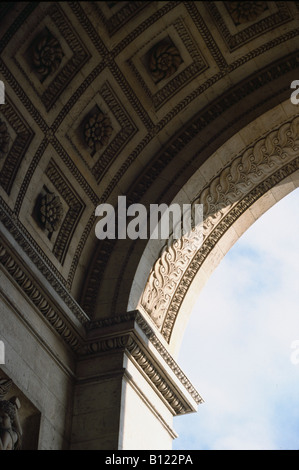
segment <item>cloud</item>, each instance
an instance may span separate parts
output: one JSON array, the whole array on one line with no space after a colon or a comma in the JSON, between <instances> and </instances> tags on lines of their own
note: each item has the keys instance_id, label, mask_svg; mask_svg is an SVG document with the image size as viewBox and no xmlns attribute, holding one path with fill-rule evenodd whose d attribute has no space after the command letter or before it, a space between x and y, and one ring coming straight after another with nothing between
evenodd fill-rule
<instances>
[{"instance_id":1,"label":"cloud","mask_svg":"<svg viewBox=\"0 0 299 470\"><path fill-rule=\"evenodd\" d=\"M295 190L273 207L251 226L225 257L214 272L198 299L182 342L181 351L178 362L205 400L197 413L175 419L174 426L180 437L174 443L173 449L299 449L299 366L291 362L291 343L299 337L299 311L298 307L299 279L299 262L298 246L299 220L298 216L299 190Z\"/></svg>"}]
</instances>

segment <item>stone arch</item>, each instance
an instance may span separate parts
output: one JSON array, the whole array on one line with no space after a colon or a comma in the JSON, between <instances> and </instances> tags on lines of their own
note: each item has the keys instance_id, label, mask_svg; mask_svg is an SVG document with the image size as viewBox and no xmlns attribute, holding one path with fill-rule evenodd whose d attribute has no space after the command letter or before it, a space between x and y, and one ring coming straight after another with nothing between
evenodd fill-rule
<instances>
[{"instance_id":1,"label":"stone arch","mask_svg":"<svg viewBox=\"0 0 299 470\"><path fill-rule=\"evenodd\" d=\"M196 172L173 201L197 203L203 204L204 220L202 229L203 241L200 246L194 243L197 239L199 232L194 231L188 236L161 246L160 254L151 267L150 273L140 293L140 280L144 279L149 263L157 249L157 242L150 240L141 259L130 294L129 309L136 308L152 320L166 342L172 354L177 352L185 324L193 306L194 298L220 260L248 227L264 212L298 185L299 153L299 119L296 107L286 102L258 118L229 140L209 158L209 172L205 165ZM137 305L133 303L140 294ZM245 135L248 140L244 146Z\"/></svg>"}]
</instances>

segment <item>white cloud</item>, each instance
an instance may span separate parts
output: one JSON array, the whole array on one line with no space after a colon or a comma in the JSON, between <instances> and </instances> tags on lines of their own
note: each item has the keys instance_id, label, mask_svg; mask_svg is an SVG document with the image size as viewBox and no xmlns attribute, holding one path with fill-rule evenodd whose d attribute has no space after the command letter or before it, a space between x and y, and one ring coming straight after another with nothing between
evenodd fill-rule
<instances>
[{"instance_id":1,"label":"white cloud","mask_svg":"<svg viewBox=\"0 0 299 470\"><path fill-rule=\"evenodd\" d=\"M296 190L273 207L248 230L226 256L215 271L199 297L184 337L178 362L205 400L204 404L199 406L199 413L175 419L175 428L181 437L174 442L174 449L299 449L299 365L295 366L290 360L292 341L299 339L299 311L298 307L299 279L299 259L298 246L299 220L298 216L299 190Z\"/></svg>"}]
</instances>

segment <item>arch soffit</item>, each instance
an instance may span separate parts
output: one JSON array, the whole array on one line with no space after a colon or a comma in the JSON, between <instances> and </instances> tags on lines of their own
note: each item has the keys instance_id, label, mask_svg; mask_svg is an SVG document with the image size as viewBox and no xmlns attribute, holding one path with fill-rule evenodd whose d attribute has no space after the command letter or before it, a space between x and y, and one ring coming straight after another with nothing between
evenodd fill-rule
<instances>
[{"instance_id":1,"label":"arch soffit","mask_svg":"<svg viewBox=\"0 0 299 470\"><path fill-rule=\"evenodd\" d=\"M173 242L169 240L161 248L159 257L153 260L153 254L156 250L157 240L149 240L142 256L132 286L128 306L128 311L137 308L152 321L173 352L177 350L183 330L199 290L225 254L247 228L266 210L285 195L297 187L297 181L294 175L299 168L299 123L298 108L288 101L269 111L244 128L216 151L190 179L172 202L203 204L204 223L202 227Z\"/></svg>"}]
</instances>

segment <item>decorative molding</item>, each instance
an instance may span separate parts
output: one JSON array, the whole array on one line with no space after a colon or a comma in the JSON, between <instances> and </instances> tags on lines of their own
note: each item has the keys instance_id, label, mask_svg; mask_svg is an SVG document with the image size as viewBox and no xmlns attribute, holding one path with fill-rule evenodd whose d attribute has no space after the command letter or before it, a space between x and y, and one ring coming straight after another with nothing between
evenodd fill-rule
<instances>
[{"instance_id":1,"label":"decorative molding","mask_svg":"<svg viewBox=\"0 0 299 470\"><path fill-rule=\"evenodd\" d=\"M148 5L151 3L147 1L131 1L129 2L123 2L123 5L120 9L119 6L119 2L115 2L115 5L108 7L111 11L110 15L102 13L103 7L98 5L98 3L94 2L94 8L101 20L109 35L112 36L121 28L125 26L129 21ZM106 4L110 4L107 1ZM115 7L119 7L116 9Z\"/></svg>"},{"instance_id":2,"label":"decorative molding","mask_svg":"<svg viewBox=\"0 0 299 470\"><path fill-rule=\"evenodd\" d=\"M178 17L171 25L171 27L166 27L156 33L153 39L142 45L133 56L128 59L128 63L131 69L145 93L149 96L156 110L160 109L165 103L173 97L192 80L209 68L209 66L202 53L199 46L190 33L182 18ZM157 43L152 46L146 53L142 60L141 56L142 50L148 48L148 42L152 42L155 37L160 35L163 31L164 37ZM148 75L152 78L156 90L153 92L148 85L146 79ZM140 59L146 63L143 73L139 66ZM174 41L181 42L181 52L177 46ZM162 68L159 68L159 61L163 59L164 64ZM186 60L187 64L183 64ZM205 43L202 43L203 48Z\"/></svg>"},{"instance_id":3,"label":"decorative molding","mask_svg":"<svg viewBox=\"0 0 299 470\"><path fill-rule=\"evenodd\" d=\"M120 153L131 140L137 132L138 129L130 115L123 105L121 101L117 96L107 80L100 89L100 94L105 103L111 111L114 117L121 127L119 131L110 143L92 169L92 172L96 178L98 184L99 184L107 170L119 155Z\"/></svg>"},{"instance_id":4,"label":"decorative molding","mask_svg":"<svg viewBox=\"0 0 299 470\"><path fill-rule=\"evenodd\" d=\"M84 348L80 350L80 357L89 356L95 354L120 351L129 353L130 356L152 384L157 391L167 402L175 415L183 414L192 411L180 398L174 387L171 386L165 376L149 358L148 355L145 351L131 334L117 335L119 336L110 337L100 340L89 342Z\"/></svg>"},{"instance_id":5,"label":"decorative molding","mask_svg":"<svg viewBox=\"0 0 299 470\"><path fill-rule=\"evenodd\" d=\"M39 213L39 219L45 229L51 233L58 230L60 224L63 216L63 210L61 201L59 197L53 193L49 192L45 194L41 194L38 199L39 199L38 205Z\"/></svg>"},{"instance_id":6,"label":"decorative molding","mask_svg":"<svg viewBox=\"0 0 299 470\"><path fill-rule=\"evenodd\" d=\"M31 47L31 55L33 67L42 82L50 75L54 73L59 67L64 54L59 42L51 33L46 27L45 30L36 37Z\"/></svg>"},{"instance_id":7,"label":"decorative molding","mask_svg":"<svg viewBox=\"0 0 299 470\"><path fill-rule=\"evenodd\" d=\"M127 195L127 205L140 201L155 180L157 175L161 173L185 147L189 143L195 138L209 125L226 111L263 86L270 84L274 79L278 78L291 71L298 70L297 51L254 74L241 84L234 87L203 109L173 138L166 144L150 163L131 188ZM82 306L91 318L94 313L98 289L108 260L114 248L114 240L102 240L100 246L99 255L95 256L93 261L82 297ZM100 202L105 202L109 197L115 187L133 162L155 136L154 132L146 136L133 151L115 175L103 193ZM255 110L256 104L251 108L246 108L244 113L229 121L221 132L228 133L232 127L236 126L245 115ZM160 123L162 128L172 120L175 114L182 110L180 102ZM197 97L207 88L205 84L184 100L184 107ZM290 35L288 34L276 41L270 42L269 48L278 45L282 41L287 40L291 37L296 37L299 33L299 28ZM215 138L214 136L209 140L203 143L197 152L203 152L212 145ZM266 50L263 46L247 56L245 62ZM199 154L195 153L186 163L181 172L187 170ZM238 60L236 64L232 64L232 70L241 65L242 60ZM177 174L175 174L168 187L176 182ZM207 86L210 86L218 80L218 75L217 80L209 82ZM259 100L258 106L265 104ZM283 91L279 89L278 94Z\"/></svg>"},{"instance_id":8,"label":"decorative molding","mask_svg":"<svg viewBox=\"0 0 299 470\"><path fill-rule=\"evenodd\" d=\"M267 2L263 1L253 1L249 2L235 1L225 1L225 6L236 26L249 22L256 21L261 14L268 9Z\"/></svg>"},{"instance_id":9,"label":"decorative molding","mask_svg":"<svg viewBox=\"0 0 299 470\"><path fill-rule=\"evenodd\" d=\"M233 51L239 48L254 38L290 21L293 19L288 6L286 2L275 2L278 11L271 13L266 17L233 34L230 32L223 15L219 10L218 2L205 2L205 6L210 13L230 51ZM239 9L239 13L234 13L232 17L232 7L226 7L234 22L237 17L241 18L241 9L244 10L244 3L246 2L223 2L223 4L243 4ZM253 10L257 11L257 4L263 4L268 2L247 2L247 6L250 3L251 17L253 17ZM256 20L258 20L258 16L256 13ZM258 14L262 14L261 9Z\"/></svg>"},{"instance_id":10,"label":"decorative molding","mask_svg":"<svg viewBox=\"0 0 299 470\"><path fill-rule=\"evenodd\" d=\"M148 324L139 311L132 311L121 316L90 322L87 326L87 331L95 333L98 329L99 338L89 339L88 343L83 346L79 352L81 357L113 351L120 350L129 353L131 357L153 385L169 404L175 414L182 414L192 411L172 384L171 380L165 373L158 360L153 356L145 345L140 341L139 336L134 327L134 322L138 325L164 361L165 361L187 392L197 404L202 403L203 400L169 353L158 339L152 328ZM116 334L110 333L105 336L105 328L118 324L118 331Z\"/></svg>"},{"instance_id":11,"label":"decorative molding","mask_svg":"<svg viewBox=\"0 0 299 470\"><path fill-rule=\"evenodd\" d=\"M85 205L72 186L65 177L52 158L48 165L45 173L62 198L65 200L69 208L65 216L56 239L53 249L53 253L58 260L63 264L67 251L69 245L77 224L85 208Z\"/></svg>"},{"instance_id":12,"label":"decorative molding","mask_svg":"<svg viewBox=\"0 0 299 470\"><path fill-rule=\"evenodd\" d=\"M192 411L180 398L173 387L169 384L169 380L165 379L164 375L161 372L155 365L152 361L149 360L148 356L143 349L137 342L130 338L126 347L129 352L138 365L158 391L169 404L173 410L175 415L179 415L187 413Z\"/></svg>"},{"instance_id":13,"label":"decorative molding","mask_svg":"<svg viewBox=\"0 0 299 470\"><path fill-rule=\"evenodd\" d=\"M89 53L76 32L68 21L59 5L56 3L51 5L47 13L58 29L73 53L72 57L67 62L55 76L41 97L41 99L45 106L47 111L51 109L61 94L75 76L90 57Z\"/></svg>"},{"instance_id":14,"label":"decorative molding","mask_svg":"<svg viewBox=\"0 0 299 470\"><path fill-rule=\"evenodd\" d=\"M252 192L256 194L256 187L261 191L259 197L269 189L269 176L273 176L273 185L298 168L299 132L299 117L292 121L284 124L279 128L271 132L265 137L256 142L254 146L249 148L241 155L236 158L216 177L209 184L191 204L203 204L204 223L202 227L192 231L190 236L184 236L180 239L163 247L161 254L152 269L137 308L139 308L150 316L167 341L169 341L177 313L189 286L190 281L186 273L191 265L194 272L198 271L201 265L196 261L202 252L210 252L216 243L211 235L220 222L226 221L227 229L232 223L233 219L230 211L239 203ZM293 166L286 167L286 165L293 161ZM264 181L264 192L261 190Z\"/></svg>"},{"instance_id":15,"label":"decorative molding","mask_svg":"<svg viewBox=\"0 0 299 470\"><path fill-rule=\"evenodd\" d=\"M0 48L1 52L0 69L7 84L7 89L15 103L15 108L20 110L35 133L30 129L31 137L36 134L32 153L26 150L26 165L23 181L18 181L20 187L15 206L15 214L19 215L20 209L30 190L30 183L50 142L69 171L75 185L80 185L80 195L84 191L94 206L80 239L73 238L77 244L71 247L75 253L70 270L63 279L58 269L57 275L64 286L71 288L82 253L93 229L94 219L92 211L97 204L107 201L117 187L127 183L127 178L137 159L147 152L161 131L170 134L172 123L197 102L202 105L201 97L206 90L217 87L217 83L227 79L229 73L241 68L246 64L253 63L255 58L261 55L270 56L267 52L275 48L275 53L284 43L286 52L288 43L292 46L299 30L296 26L296 17L290 5L285 7L279 1L268 11L283 11L293 15L293 21L278 29L273 36L264 36L265 43L260 40L256 49L247 46L234 62L229 61L236 56L227 51L226 45L214 39L213 33L209 28L209 15L205 4L193 2L169 2L156 6L148 2L146 11L136 10L137 19L131 6L123 11L125 4L117 5L109 10L107 5L92 3L87 6L78 2L71 2L64 5L34 4L19 6L2 33ZM208 67L213 66L216 71L211 77L203 73L203 81L186 88L186 95L180 93L177 104L165 106L166 114L160 110L158 114L142 102L142 98L127 79L124 60L132 53L149 38L157 23L164 25L164 30L171 27L175 34L172 39L180 51L182 45L192 58L189 48L193 44L203 43L204 58ZM75 105L89 88L95 89L108 69L113 78L115 97L118 103L129 102L131 133L125 124L123 137L117 141L112 138L93 168L91 173L95 176L98 187L85 174L85 167L76 165L76 158L68 154L62 143L61 127L70 128ZM238 85L204 109L181 130L159 153L154 156L143 174L136 178L129 190L128 198L136 202L142 198L161 172L174 160L186 145L231 106L260 88L296 68L296 54L292 53L287 57L280 60ZM61 90L54 90L47 103L54 99L54 105L46 111L43 106L37 106L35 97L27 94L28 82L23 83L16 72L16 63L9 50L15 50L15 41L21 41L20 29L24 23L30 23L39 31L47 25L58 40L65 55L53 76L53 80L62 79L64 89L71 84L74 89L67 88L66 96L56 100ZM91 301L88 310L92 314L97 290L114 245L105 244L103 260L96 260L90 272L90 291L88 284L86 290L89 297L82 300L85 306ZM117 13L115 22L130 21L131 30L124 30L109 40L109 34L100 35L98 29L99 17L101 13L109 19ZM141 138L133 139L129 154L123 151L137 128L137 121ZM120 153L124 159L110 176L108 170ZM73 70L64 68L71 56L82 59L81 65L73 63ZM42 258L50 268L56 260L48 257L39 249ZM11 162L10 172L18 168L18 163L7 157L3 163ZM178 31L176 22L179 17L185 29ZM182 167L173 176L173 180L179 177L186 167ZM27 78L38 83L33 71ZM20 56L20 64L26 65L26 58ZM5 191L9 194L9 182L5 181L2 186L7 185ZM28 41L28 46L37 33L34 29L33 34ZM268 21L267 11L260 18ZM177 80L174 84L177 91L181 82ZM62 72L66 73L67 81L63 82ZM227 13L222 21L231 20ZM219 9L225 10L225 6L219 3ZM176 44L175 38L176 32L180 43ZM180 70L172 77L176 79L180 74ZM164 101L167 88L161 95ZM247 30L247 23L239 29ZM51 80L50 75L44 86ZM5 6L6 19L8 14Z\"/></svg>"},{"instance_id":16,"label":"decorative molding","mask_svg":"<svg viewBox=\"0 0 299 470\"><path fill-rule=\"evenodd\" d=\"M27 150L33 138L34 134L32 130L18 110L13 105L8 95L6 93L6 103L1 106L1 112L6 121L6 123L2 120L1 128L7 127L3 134L1 132L1 152L6 157L0 172L0 185L5 191L9 195L22 161L24 159ZM8 127L9 125L16 136L9 138L9 132Z\"/></svg>"},{"instance_id":17,"label":"decorative molding","mask_svg":"<svg viewBox=\"0 0 299 470\"><path fill-rule=\"evenodd\" d=\"M99 185L109 168L128 144L138 131L138 129L129 113L124 105L109 82L106 80L99 88L97 92L93 97L88 107L94 104L93 108L87 113L86 117L78 126L77 130L71 129L66 135L67 140L75 151L84 162ZM90 142L91 147L89 149L83 137L85 132L86 121L91 118L94 114L101 116L105 119L105 127L103 131L106 136L105 141L101 142L105 145L98 145L98 149ZM87 151L91 156L93 161L91 164L86 158ZM79 133L80 138L76 137ZM85 110L81 110L82 114ZM76 122L73 127L76 127Z\"/></svg>"},{"instance_id":18,"label":"decorative molding","mask_svg":"<svg viewBox=\"0 0 299 470\"><path fill-rule=\"evenodd\" d=\"M127 352L160 395L164 398L175 414L181 414L193 411L171 380L163 371L159 359L154 359L148 348L142 343L134 326L135 321L149 340L154 346L161 357L165 361L187 392L197 404L204 402L201 397L165 348L158 339L149 325L138 311L125 313L125 315L86 324L86 332L93 332L93 338L83 337L66 321L64 312L56 309L35 280L28 273L19 261L17 256L0 239L0 265L21 289L28 300L33 303L43 317L61 338L64 343L69 346L78 358L82 358L105 352L120 351ZM120 326L115 334L106 334L105 327ZM131 322L131 326L127 326L127 322Z\"/></svg>"},{"instance_id":19,"label":"decorative molding","mask_svg":"<svg viewBox=\"0 0 299 470\"><path fill-rule=\"evenodd\" d=\"M79 2L72 2L70 5L74 13L88 34L95 46L103 57L102 66L107 66L126 97L146 128L150 130L153 126L152 121L145 109L142 103L135 92L129 84L125 76L116 62L114 53L109 51L99 36L93 25L86 15Z\"/></svg>"},{"instance_id":20,"label":"decorative molding","mask_svg":"<svg viewBox=\"0 0 299 470\"><path fill-rule=\"evenodd\" d=\"M0 159L3 159L6 155L8 152L9 148L10 136L7 127L6 123L0 119Z\"/></svg>"},{"instance_id":21,"label":"decorative molding","mask_svg":"<svg viewBox=\"0 0 299 470\"><path fill-rule=\"evenodd\" d=\"M146 171L146 180L143 173L132 188L127 198L135 202L140 200L156 177L175 157L184 147L212 122L231 107L260 88L271 83L274 80L291 71L298 70L297 51L268 66L250 77L240 85L236 86L230 90L200 111L186 126L182 131L167 143L150 163ZM140 142L138 146L130 155L115 175L106 189L103 194L103 201L107 199L121 178L138 156L155 136L160 131L171 122L173 118L194 100L210 87L223 77L228 72L219 72L189 95L169 112L159 123L155 131L156 133L149 134ZM230 65L230 70L234 70L248 61L253 59L262 53L286 41L299 35L299 28L275 40L274 40L250 53ZM252 110L251 108L245 112L247 113ZM190 161L186 164L190 166Z\"/></svg>"},{"instance_id":22,"label":"decorative molding","mask_svg":"<svg viewBox=\"0 0 299 470\"><path fill-rule=\"evenodd\" d=\"M62 9L58 2L51 4L43 14L43 18L40 22L50 23L49 29L45 24L43 31L36 37L34 41L25 40L25 47L28 49L18 56L17 50L14 55L13 60L20 73L26 80L44 106L48 113L53 107L62 93L80 71L85 64L91 57L85 46L65 15ZM48 61L48 66L44 68L44 76L42 73L42 62L38 67L38 60L36 48L40 41L41 52L46 38L52 41L52 55ZM52 28L58 30L60 40L58 45L56 38L51 30ZM60 45L62 38L68 49L65 55ZM37 80L33 80L32 73L37 76ZM37 28L38 24L32 24L33 29ZM49 55L48 47L46 47L46 53Z\"/></svg>"},{"instance_id":23,"label":"decorative molding","mask_svg":"<svg viewBox=\"0 0 299 470\"><path fill-rule=\"evenodd\" d=\"M177 48L173 43L168 43L161 41L152 48L149 53L148 64L149 69L152 77L155 83L157 83L164 79L168 78L176 72L180 65L183 61Z\"/></svg>"},{"instance_id":24,"label":"decorative molding","mask_svg":"<svg viewBox=\"0 0 299 470\"><path fill-rule=\"evenodd\" d=\"M107 145L111 136L113 129L110 118L103 113L104 112L99 111L86 118L84 129L84 139L91 152L92 157L98 151Z\"/></svg>"},{"instance_id":25,"label":"decorative molding","mask_svg":"<svg viewBox=\"0 0 299 470\"><path fill-rule=\"evenodd\" d=\"M189 265L177 289L167 313L161 333L169 343L174 325L185 295L200 267L207 258L212 249L214 248L222 236L235 221L255 202L265 193L291 174L299 169L299 158L297 158L286 165L271 176L252 191L230 211L216 227L203 246L198 252Z\"/></svg>"},{"instance_id":26,"label":"decorative molding","mask_svg":"<svg viewBox=\"0 0 299 470\"><path fill-rule=\"evenodd\" d=\"M2 198L0 198L0 220L18 245L20 250L24 252L57 293L80 323L84 324L90 319L74 299L65 286L65 281L61 274L49 260L36 242L17 218L15 213L10 209Z\"/></svg>"},{"instance_id":27,"label":"decorative molding","mask_svg":"<svg viewBox=\"0 0 299 470\"><path fill-rule=\"evenodd\" d=\"M35 306L42 315L60 336L64 342L70 346L73 351L77 350L79 346L78 337L67 323L63 316L51 303L44 294L42 290L21 265L13 253L7 248L2 240L0 240L0 262L2 266L19 286L25 295Z\"/></svg>"},{"instance_id":28,"label":"decorative molding","mask_svg":"<svg viewBox=\"0 0 299 470\"><path fill-rule=\"evenodd\" d=\"M24 3L24 8L9 28L1 38L0 45L0 54L5 48L11 39L18 30L33 12L37 8L38 4L37 2L30 2L27 4ZM12 2L1 2L1 8L3 8L2 13L7 15L8 12L13 6ZM4 6L9 3L9 8ZM4 17L1 13L1 21Z\"/></svg>"}]
</instances>

